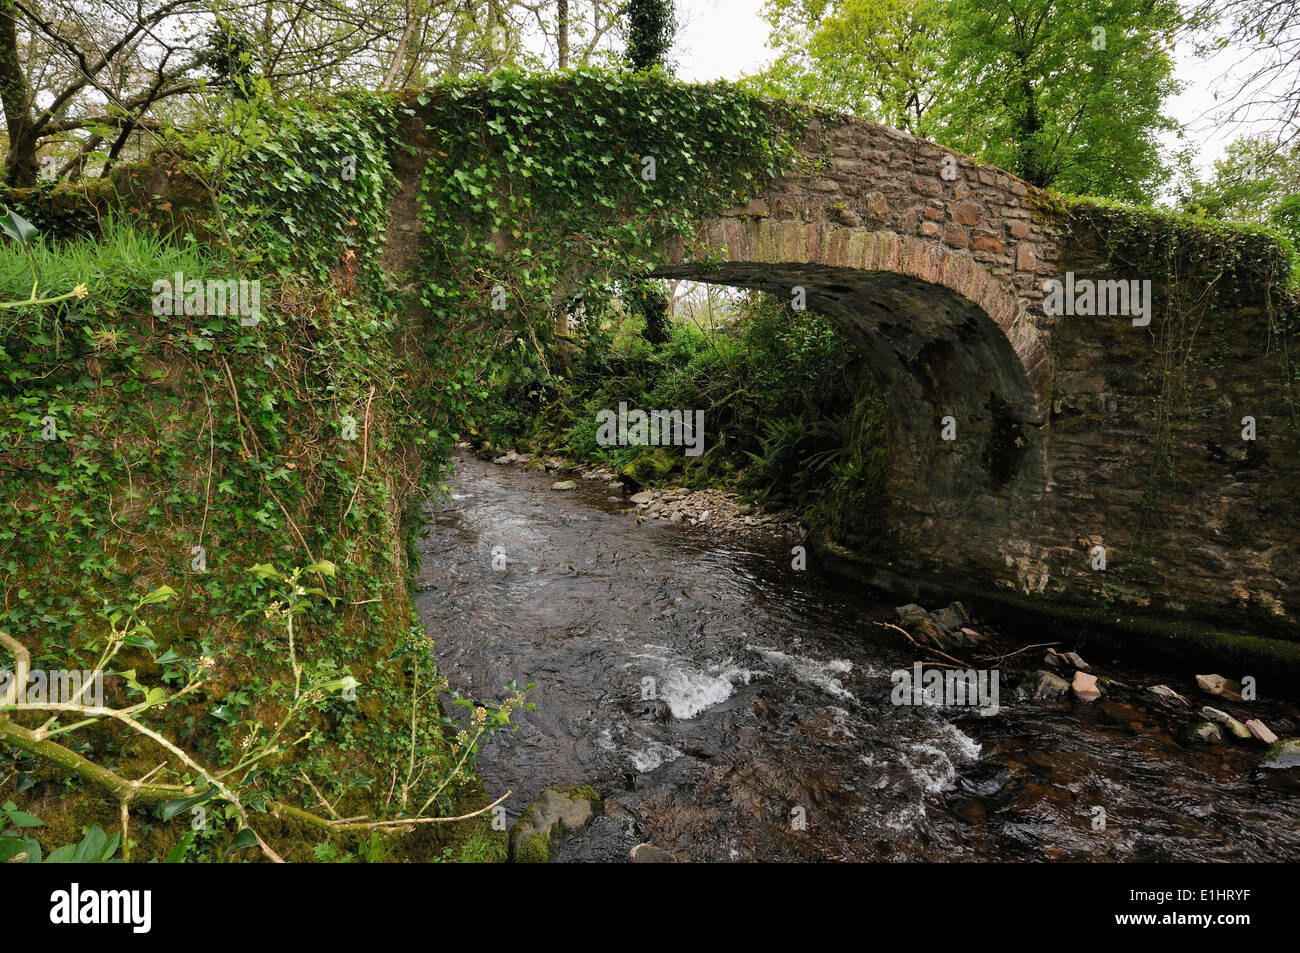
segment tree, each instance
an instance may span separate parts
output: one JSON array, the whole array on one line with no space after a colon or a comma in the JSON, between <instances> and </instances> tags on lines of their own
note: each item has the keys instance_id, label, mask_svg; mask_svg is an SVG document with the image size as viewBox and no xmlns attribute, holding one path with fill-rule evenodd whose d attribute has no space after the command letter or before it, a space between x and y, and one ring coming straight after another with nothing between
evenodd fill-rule
<instances>
[{"instance_id":1,"label":"tree","mask_svg":"<svg viewBox=\"0 0 1300 953\"><path fill-rule=\"evenodd\" d=\"M669 337L668 315L670 300L662 282L654 280L631 281L628 289L627 302L633 312L641 315L644 321L643 335L647 342L656 346L666 343Z\"/></svg>"},{"instance_id":2,"label":"tree","mask_svg":"<svg viewBox=\"0 0 1300 953\"><path fill-rule=\"evenodd\" d=\"M1169 50L1180 21L1176 0L1096 0L1066 5L1053 0L798 0L769 0L764 14L772 25L770 44L781 53L771 68L749 81L753 86L861 114L936 140L1014 172L1034 185L1136 201L1152 200L1170 173L1159 136L1179 127L1164 111L1165 100L1178 89Z\"/></svg>"},{"instance_id":3,"label":"tree","mask_svg":"<svg viewBox=\"0 0 1300 953\"><path fill-rule=\"evenodd\" d=\"M1165 100L1177 90L1170 49L1180 18L1173 0L1093 0L1086 4L1059 4L1052 0L1008 0L995 6L979 0L955 0L947 7L951 96L938 109L930 128L938 140L1010 170L1032 184L1070 193L1085 193L1135 201L1151 200L1170 173L1158 137L1178 127L1164 112Z\"/></svg>"},{"instance_id":4,"label":"tree","mask_svg":"<svg viewBox=\"0 0 1300 953\"><path fill-rule=\"evenodd\" d=\"M676 30L672 0L629 0L626 7L627 25L627 42L624 58L632 69L638 71L667 66L667 54L672 45Z\"/></svg>"},{"instance_id":5,"label":"tree","mask_svg":"<svg viewBox=\"0 0 1300 953\"><path fill-rule=\"evenodd\" d=\"M749 80L750 84L765 93L838 109L915 132L947 86L942 74L945 40L941 0L770 0L762 12L771 26L770 43L780 54L771 67Z\"/></svg>"},{"instance_id":6,"label":"tree","mask_svg":"<svg viewBox=\"0 0 1300 953\"><path fill-rule=\"evenodd\" d=\"M1300 247L1300 140L1283 147L1275 138L1262 136L1240 138L1227 148L1225 156L1214 163L1214 172L1206 182L1190 179L1179 198L1180 204L1186 210L1220 219L1273 226L1287 235Z\"/></svg>"},{"instance_id":7,"label":"tree","mask_svg":"<svg viewBox=\"0 0 1300 953\"><path fill-rule=\"evenodd\" d=\"M108 161L115 160L148 111L158 102L191 90L199 80L190 74L194 58L185 36L165 40L158 38L175 34L162 25L182 15L196 16L204 9L198 0L162 0L146 7L143 2L118 19L112 10L85 10L75 4L51 4L51 13L21 0L0 0L0 89L9 141L4 174L11 187L34 185L37 173L37 154L41 140L75 131L85 133L89 149L108 139ZM20 27L71 69L48 75L57 85L44 89L33 89L19 53Z\"/></svg>"},{"instance_id":8,"label":"tree","mask_svg":"<svg viewBox=\"0 0 1300 953\"><path fill-rule=\"evenodd\" d=\"M1281 128L1275 139L1278 146L1300 138L1300 7L1292 2L1260 2L1256 0L1196 0L1187 18L1186 30L1195 40L1201 54L1212 54L1230 46L1249 51L1250 68L1242 72L1237 68L1221 77L1231 89L1220 102L1226 110L1226 122L1246 123L1259 118L1271 118Z\"/></svg>"}]
</instances>

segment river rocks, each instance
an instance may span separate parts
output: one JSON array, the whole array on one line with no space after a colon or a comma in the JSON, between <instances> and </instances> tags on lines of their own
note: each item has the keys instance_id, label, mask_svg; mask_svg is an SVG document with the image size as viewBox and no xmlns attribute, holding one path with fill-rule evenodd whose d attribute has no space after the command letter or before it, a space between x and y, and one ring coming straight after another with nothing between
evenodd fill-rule
<instances>
[{"instance_id":1,"label":"river rocks","mask_svg":"<svg viewBox=\"0 0 1300 953\"><path fill-rule=\"evenodd\" d=\"M1250 740L1254 737L1246 725L1236 719L1229 716L1223 724L1229 733L1235 738L1241 740Z\"/></svg>"},{"instance_id":2,"label":"river rocks","mask_svg":"<svg viewBox=\"0 0 1300 953\"><path fill-rule=\"evenodd\" d=\"M1260 767L1267 770L1283 770L1300 769L1300 738L1290 738L1274 744L1265 759L1260 763Z\"/></svg>"},{"instance_id":3,"label":"river rocks","mask_svg":"<svg viewBox=\"0 0 1300 953\"><path fill-rule=\"evenodd\" d=\"M1166 702L1185 707L1190 707L1190 702L1184 697L1166 685L1161 684L1150 687L1149 691L1160 698L1162 702Z\"/></svg>"},{"instance_id":4,"label":"river rocks","mask_svg":"<svg viewBox=\"0 0 1300 953\"><path fill-rule=\"evenodd\" d=\"M1082 671L1076 671L1071 686L1074 693L1079 700L1086 702L1092 702L1101 697L1101 691L1098 686L1096 677Z\"/></svg>"},{"instance_id":5,"label":"river rocks","mask_svg":"<svg viewBox=\"0 0 1300 953\"><path fill-rule=\"evenodd\" d=\"M1197 686L1204 692L1225 699L1241 701L1240 684L1229 680L1220 675L1213 674L1209 675L1196 675Z\"/></svg>"},{"instance_id":6,"label":"river rocks","mask_svg":"<svg viewBox=\"0 0 1300 953\"><path fill-rule=\"evenodd\" d=\"M636 515L639 522L663 520L690 526L701 526L728 531L748 528L788 535L802 535L797 516L791 513L781 513L753 515L753 506L749 507L749 515L743 515L736 495L727 491L710 489L693 491L682 487L656 489L646 489L629 496L629 502L636 504Z\"/></svg>"},{"instance_id":7,"label":"river rocks","mask_svg":"<svg viewBox=\"0 0 1300 953\"><path fill-rule=\"evenodd\" d=\"M1225 724L1231 717L1228 713L1209 706L1204 706L1201 710L1201 714L1209 720L1217 724Z\"/></svg>"},{"instance_id":8,"label":"river rocks","mask_svg":"<svg viewBox=\"0 0 1300 953\"><path fill-rule=\"evenodd\" d=\"M1056 700L1065 696L1069 691L1071 687L1069 682L1059 676L1044 670L1038 670L1031 675L1026 684L1027 689L1034 699L1041 700Z\"/></svg>"},{"instance_id":9,"label":"river rocks","mask_svg":"<svg viewBox=\"0 0 1300 953\"><path fill-rule=\"evenodd\" d=\"M896 619L899 626L908 630L924 621L928 621L930 617L929 612L919 605L914 603L901 606L895 608Z\"/></svg>"},{"instance_id":10,"label":"river rocks","mask_svg":"<svg viewBox=\"0 0 1300 953\"><path fill-rule=\"evenodd\" d=\"M648 843L641 843L632 847L629 853L629 863L674 863L678 862L677 858L673 853Z\"/></svg>"},{"instance_id":11,"label":"river rocks","mask_svg":"<svg viewBox=\"0 0 1300 953\"><path fill-rule=\"evenodd\" d=\"M1194 727L1190 733L1190 738L1193 742L1201 744L1214 745L1222 744L1223 740L1222 732L1218 726L1209 722L1202 722Z\"/></svg>"},{"instance_id":12,"label":"river rocks","mask_svg":"<svg viewBox=\"0 0 1300 953\"><path fill-rule=\"evenodd\" d=\"M570 480L565 480L552 483L550 489L554 491L570 491L578 489L576 481Z\"/></svg>"},{"instance_id":13,"label":"river rocks","mask_svg":"<svg viewBox=\"0 0 1300 953\"><path fill-rule=\"evenodd\" d=\"M593 816L593 804L599 805L600 797L591 787L549 788L525 811L522 818L515 824L511 834L511 852L513 861L521 863L544 863L549 861L552 847L557 838L584 826Z\"/></svg>"},{"instance_id":14,"label":"river rocks","mask_svg":"<svg viewBox=\"0 0 1300 953\"><path fill-rule=\"evenodd\" d=\"M1206 705L1201 710L1201 714L1210 721L1223 727L1233 737L1244 740L1252 738L1252 734L1246 725L1234 718L1226 712Z\"/></svg>"},{"instance_id":15,"label":"river rocks","mask_svg":"<svg viewBox=\"0 0 1300 953\"><path fill-rule=\"evenodd\" d=\"M1062 657L1076 670L1086 672L1091 672L1091 667L1075 652L1062 653Z\"/></svg>"},{"instance_id":16,"label":"river rocks","mask_svg":"<svg viewBox=\"0 0 1300 953\"><path fill-rule=\"evenodd\" d=\"M957 601L936 611L929 611L914 603L896 607L895 612L899 627L905 630L916 642L947 653L985 641L985 637L969 627L970 617L964 606Z\"/></svg>"},{"instance_id":17,"label":"river rocks","mask_svg":"<svg viewBox=\"0 0 1300 953\"><path fill-rule=\"evenodd\" d=\"M936 624L942 629L949 632L961 632L970 620L964 617L953 607L960 606L960 603L954 603L949 606L936 611L933 615Z\"/></svg>"},{"instance_id":18,"label":"river rocks","mask_svg":"<svg viewBox=\"0 0 1300 953\"><path fill-rule=\"evenodd\" d=\"M1274 744L1257 769L1257 777L1268 786L1292 792L1300 791L1300 738L1288 738Z\"/></svg>"},{"instance_id":19,"label":"river rocks","mask_svg":"<svg viewBox=\"0 0 1300 953\"><path fill-rule=\"evenodd\" d=\"M1266 744L1272 745L1277 743L1278 739L1276 735L1259 719L1250 719L1244 723L1254 738Z\"/></svg>"}]
</instances>

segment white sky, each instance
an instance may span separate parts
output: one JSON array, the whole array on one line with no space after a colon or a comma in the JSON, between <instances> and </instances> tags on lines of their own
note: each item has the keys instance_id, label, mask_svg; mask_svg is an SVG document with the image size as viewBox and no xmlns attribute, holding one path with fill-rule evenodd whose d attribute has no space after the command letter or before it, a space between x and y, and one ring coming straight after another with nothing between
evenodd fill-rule
<instances>
[{"instance_id":1,"label":"white sky","mask_svg":"<svg viewBox=\"0 0 1300 953\"><path fill-rule=\"evenodd\" d=\"M772 60L774 51L767 47L768 25L759 15L763 0L675 0L680 27L673 50L679 78L689 81L738 78L742 73L755 72ZM1216 121L1215 113L1222 110L1214 98L1215 86L1241 56L1231 48L1210 61L1194 59L1189 46L1181 45L1176 50L1177 78L1189 84L1184 92L1170 100L1169 109L1173 117L1187 126L1187 140L1197 149L1196 164L1204 173L1221 154L1228 143L1248 130Z\"/></svg>"}]
</instances>

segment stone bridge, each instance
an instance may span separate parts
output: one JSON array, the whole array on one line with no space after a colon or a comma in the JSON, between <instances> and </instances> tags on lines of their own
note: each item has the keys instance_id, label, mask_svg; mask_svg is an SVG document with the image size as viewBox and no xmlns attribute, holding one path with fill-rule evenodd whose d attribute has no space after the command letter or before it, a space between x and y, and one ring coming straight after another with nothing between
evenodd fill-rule
<instances>
[{"instance_id":1,"label":"stone bridge","mask_svg":"<svg viewBox=\"0 0 1300 953\"><path fill-rule=\"evenodd\" d=\"M1174 334L1185 320L1175 290L1195 291L1213 276L1191 272L1134 273L1111 264L1107 231L1090 226L1055 198L1006 173L907 134L861 120L822 116L810 119L800 146L805 161L748 204L700 225L698 242L673 249L657 275L767 290L787 298L802 287L808 307L831 318L860 346L885 396L891 449L887 496L893 527L886 557L863 559L824 545L823 555L861 578L914 599L962 597L1108 625L1215 657L1266 658L1300 674L1300 444L1272 319L1280 292L1258 285L1194 331L1212 360L1191 362L1192 392L1172 400L1167 387ZM1151 282L1151 321L1136 315L1048 314L1044 286L1071 273L1079 280ZM402 188L393 206L393 265L401 267L415 242L413 209L423 155L398 158ZM692 249L722 250L722 263L705 266L692 263ZM1243 417L1254 417L1255 440L1243 440Z\"/></svg>"}]
</instances>

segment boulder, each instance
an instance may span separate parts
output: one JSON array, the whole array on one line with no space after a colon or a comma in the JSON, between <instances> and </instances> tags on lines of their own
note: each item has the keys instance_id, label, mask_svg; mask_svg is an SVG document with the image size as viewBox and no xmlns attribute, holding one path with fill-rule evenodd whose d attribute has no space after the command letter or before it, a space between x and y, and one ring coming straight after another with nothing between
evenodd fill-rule
<instances>
[{"instance_id":1,"label":"boulder","mask_svg":"<svg viewBox=\"0 0 1300 953\"><path fill-rule=\"evenodd\" d=\"M593 804L599 804L600 798L593 789L584 786L573 788L549 788L526 810L523 816L514 826L511 833L511 853L513 861L523 863L544 863L549 861L552 847L557 838L584 826L593 816Z\"/></svg>"},{"instance_id":2,"label":"boulder","mask_svg":"<svg viewBox=\"0 0 1300 953\"><path fill-rule=\"evenodd\" d=\"M1254 777L1266 786L1293 794L1300 793L1300 738L1288 738L1274 744L1258 766Z\"/></svg>"},{"instance_id":3,"label":"boulder","mask_svg":"<svg viewBox=\"0 0 1300 953\"><path fill-rule=\"evenodd\" d=\"M1273 745L1265 758L1260 764L1260 768L1267 770L1280 770L1291 771L1300 768L1300 738L1290 738L1278 742Z\"/></svg>"},{"instance_id":4,"label":"boulder","mask_svg":"<svg viewBox=\"0 0 1300 953\"><path fill-rule=\"evenodd\" d=\"M576 481L570 480L552 482L550 489L554 491L570 491L578 489Z\"/></svg>"}]
</instances>

